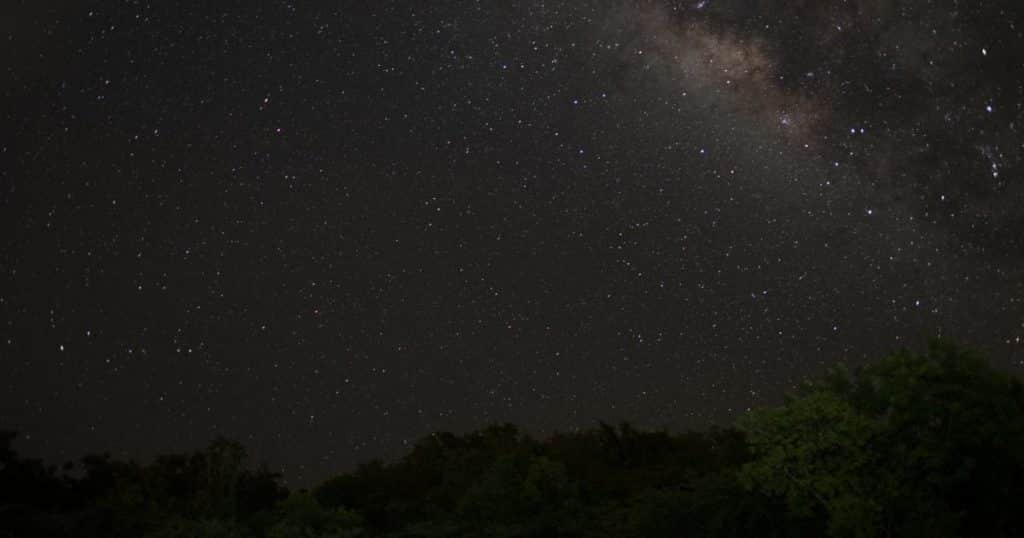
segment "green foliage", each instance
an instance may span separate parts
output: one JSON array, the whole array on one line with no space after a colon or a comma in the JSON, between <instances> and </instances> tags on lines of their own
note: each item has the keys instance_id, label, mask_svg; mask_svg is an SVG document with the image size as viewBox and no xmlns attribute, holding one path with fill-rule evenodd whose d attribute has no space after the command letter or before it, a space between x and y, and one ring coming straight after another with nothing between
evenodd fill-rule
<instances>
[{"instance_id":1,"label":"green foliage","mask_svg":"<svg viewBox=\"0 0 1024 538\"><path fill-rule=\"evenodd\" d=\"M819 507L830 511L835 503L842 503L844 512L868 525L874 525L878 516L872 502L856 505L844 498L854 493L863 498L873 499L870 489L871 471L876 468L878 455L870 449L870 444L878 432L878 425L861 415L847 402L830 391L816 391L791 401L784 408L760 410L749 415L740 424L748 431L751 448L757 458L743 467L743 478L746 483L759 485L766 493L784 496L795 514L810 515Z\"/></svg>"},{"instance_id":2,"label":"green foliage","mask_svg":"<svg viewBox=\"0 0 1024 538\"><path fill-rule=\"evenodd\" d=\"M279 504L277 510L278 522L267 531L267 538L352 538L363 536L362 519L357 513L341 508L324 508L313 495L307 492L298 492L291 495Z\"/></svg>"},{"instance_id":3,"label":"green foliage","mask_svg":"<svg viewBox=\"0 0 1024 538\"><path fill-rule=\"evenodd\" d=\"M279 476L264 469L249 469L246 450L239 443L218 437L203 450L188 454L161 455L148 465L110 462L109 458L95 457L83 459L86 475L81 481L83 494L95 495L95 504L119 516L114 519L112 534L122 536L131 536L154 532L174 532L182 521L198 524L202 522L238 522L241 526L261 511L270 511L286 493L278 482Z\"/></svg>"},{"instance_id":4,"label":"green foliage","mask_svg":"<svg viewBox=\"0 0 1024 538\"><path fill-rule=\"evenodd\" d=\"M972 353L943 342L934 342L925 354L898 353L852 373L841 368L830 372L821 382L810 384L780 408L757 411L741 421L756 459L742 467L743 482L762 492L785 497L788 507L797 514L825 513L831 536L956 536L985 530L980 534L996 536L1021 529L1021 520L1004 496L1021 493L1024 446L1024 406L1020 381L990 369L984 361Z\"/></svg>"},{"instance_id":5,"label":"green foliage","mask_svg":"<svg viewBox=\"0 0 1024 538\"><path fill-rule=\"evenodd\" d=\"M214 519L193 520L176 517L168 520L156 530L146 533L144 538L242 538L247 535L246 530L235 523L236 522Z\"/></svg>"},{"instance_id":6,"label":"green foliage","mask_svg":"<svg viewBox=\"0 0 1024 538\"><path fill-rule=\"evenodd\" d=\"M426 520L451 518L468 490L502 457L521 458L526 457L537 449L537 444L512 425L496 425L463 436L441 433L420 440L409 455L393 465L383 465L379 461L359 466L355 472L329 480L314 490L314 495L324 506L333 507L343 506L357 511L364 515L369 526L380 532L400 530L407 525Z\"/></svg>"},{"instance_id":7,"label":"green foliage","mask_svg":"<svg viewBox=\"0 0 1024 538\"><path fill-rule=\"evenodd\" d=\"M561 525L570 523L578 507L578 498L575 485L569 482L564 465L543 457L515 456L506 455L496 460L466 492L460 502L457 511L459 520L469 523L478 530L486 529L484 535L526 535L555 534Z\"/></svg>"},{"instance_id":8,"label":"green foliage","mask_svg":"<svg viewBox=\"0 0 1024 538\"><path fill-rule=\"evenodd\" d=\"M288 494L274 472L252 467L242 445L222 438L195 453L163 455L147 465L90 455L61 473L37 460L21 458L13 451L13 433L0 433L0 537L154 537L294 538L586 537L591 538L832 536L839 538L893 537L1024 536L1024 513L1016 509L1016 501L1024 496L1024 391L1019 380L993 370L977 355L939 341L922 354L901 352L853 371L839 366L785 400L782 406L753 411L739 421L739 428L675 434L600 423L594 429L562 434L538 442L508 423L464 434L438 433L420 439L405 457L393 463L370 462L307 491Z\"/></svg>"}]
</instances>

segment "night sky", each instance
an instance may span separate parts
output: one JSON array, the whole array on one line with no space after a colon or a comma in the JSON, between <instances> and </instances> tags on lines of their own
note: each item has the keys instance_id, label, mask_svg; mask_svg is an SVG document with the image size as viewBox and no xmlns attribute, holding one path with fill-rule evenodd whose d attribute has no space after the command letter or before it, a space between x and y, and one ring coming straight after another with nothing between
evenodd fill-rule
<instances>
[{"instance_id":1,"label":"night sky","mask_svg":"<svg viewBox=\"0 0 1024 538\"><path fill-rule=\"evenodd\" d=\"M22 431L18 451L58 462L98 450L133 458L197 448L219 433L238 439L297 483L311 483L371 458L399 456L421 434L513 421L538 434L592 427L598 419L676 430L728 423L750 406L775 404L796 383L840 361L856 364L940 334L977 347L1005 371L1024 371L1024 6L1019 0L956 0L424 1L380 2L231 0L205 2L9 0L0 21L3 92L0 108L0 425Z\"/></svg>"}]
</instances>

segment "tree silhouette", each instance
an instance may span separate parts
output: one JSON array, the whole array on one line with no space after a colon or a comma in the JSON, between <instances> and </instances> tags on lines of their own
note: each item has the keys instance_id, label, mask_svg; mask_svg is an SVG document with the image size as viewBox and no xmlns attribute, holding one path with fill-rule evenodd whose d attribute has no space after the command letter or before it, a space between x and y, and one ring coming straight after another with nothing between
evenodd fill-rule
<instances>
[{"instance_id":1,"label":"tree silhouette","mask_svg":"<svg viewBox=\"0 0 1024 538\"><path fill-rule=\"evenodd\" d=\"M780 537L803 536L865 537L1024 536L1024 517L1015 505L1024 493L1024 389L1018 379L991 369L979 355L944 342L935 342L923 353L900 352L852 371L840 366L804 386L778 407L754 410L738 422L738 427L676 434L598 422L595 428L535 440L511 424L495 425L461 435L441 432L419 439L407 455L395 462L371 461L306 491L287 492L278 473L252 465L242 444L218 437L202 450L161 456L146 464L118 461L105 454L88 456L58 469L14 452L15 433L0 431L0 537L162 537L277 538L432 537Z\"/></svg>"}]
</instances>

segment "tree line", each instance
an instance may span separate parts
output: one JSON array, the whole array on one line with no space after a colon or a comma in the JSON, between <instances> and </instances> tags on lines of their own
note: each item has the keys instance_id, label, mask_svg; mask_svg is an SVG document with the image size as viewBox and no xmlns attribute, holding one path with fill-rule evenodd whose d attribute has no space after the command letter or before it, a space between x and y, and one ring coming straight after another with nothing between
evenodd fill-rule
<instances>
[{"instance_id":1,"label":"tree line","mask_svg":"<svg viewBox=\"0 0 1024 538\"><path fill-rule=\"evenodd\" d=\"M147 537L329 538L358 537L787 537L791 536L882 537L1024 536L1024 390L1019 379L991 368L979 354L938 340L922 353L902 351L854 370L838 367L789 395L781 406L750 411L732 427L679 434L601 423L592 429L535 439L509 423L464 434L438 433L421 438L398 462L371 461L307 490L288 491L278 473L251 464L242 444L220 437L198 452L160 456L146 465L95 454L57 468L13 452L14 432L0 433L0 537Z\"/></svg>"}]
</instances>

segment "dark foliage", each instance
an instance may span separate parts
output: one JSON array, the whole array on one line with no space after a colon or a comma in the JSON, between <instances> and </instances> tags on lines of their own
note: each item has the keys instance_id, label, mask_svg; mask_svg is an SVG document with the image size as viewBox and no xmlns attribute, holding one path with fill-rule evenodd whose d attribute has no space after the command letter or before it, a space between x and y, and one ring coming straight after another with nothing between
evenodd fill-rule
<instances>
[{"instance_id":1,"label":"dark foliage","mask_svg":"<svg viewBox=\"0 0 1024 538\"><path fill-rule=\"evenodd\" d=\"M463 536L480 537L837 536L1024 536L1024 517L1015 505L1024 493L1024 390L1018 380L993 370L977 355L938 341L924 354L899 353L853 372L838 367L818 382L809 383L779 407L754 411L743 418L736 428L677 434L601 424L593 429L535 440L512 425L497 425L462 435L441 432L420 439L405 457L394 463L370 462L308 490L288 493L275 472L251 466L244 448L236 442L217 438L203 451L162 456L148 464L115 461L106 455L89 456L59 469L14 453L14 432L0 432L0 537L422 537Z\"/></svg>"}]
</instances>

